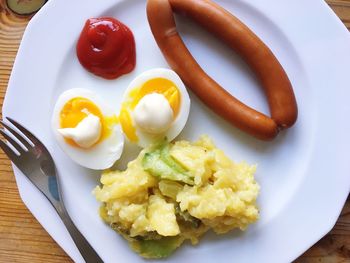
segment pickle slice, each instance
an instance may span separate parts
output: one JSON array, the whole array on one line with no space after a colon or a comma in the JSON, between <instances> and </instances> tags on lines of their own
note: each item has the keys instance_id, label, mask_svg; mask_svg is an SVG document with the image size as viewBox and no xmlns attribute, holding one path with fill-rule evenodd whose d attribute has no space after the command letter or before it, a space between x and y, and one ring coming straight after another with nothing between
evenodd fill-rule
<instances>
[{"instance_id":1,"label":"pickle slice","mask_svg":"<svg viewBox=\"0 0 350 263\"><path fill-rule=\"evenodd\" d=\"M6 2L9 9L13 12L19 15L28 15L32 14L36 12L45 4L47 0L7 0Z\"/></svg>"}]
</instances>

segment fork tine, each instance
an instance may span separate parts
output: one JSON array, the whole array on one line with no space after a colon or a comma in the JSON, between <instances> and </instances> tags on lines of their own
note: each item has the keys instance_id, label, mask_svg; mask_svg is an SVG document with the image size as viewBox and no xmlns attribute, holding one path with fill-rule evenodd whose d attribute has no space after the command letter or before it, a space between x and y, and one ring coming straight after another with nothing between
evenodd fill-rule
<instances>
[{"instance_id":1,"label":"fork tine","mask_svg":"<svg viewBox=\"0 0 350 263\"><path fill-rule=\"evenodd\" d=\"M0 140L0 147L5 153L9 158L10 160L16 164L17 160L18 162L18 157L13 151L4 141Z\"/></svg>"},{"instance_id":2,"label":"fork tine","mask_svg":"<svg viewBox=\"0 0 350 263\"><path fill-rule=\"evenodd\" d=\"M30 132L16 121L9 117L6 117L7 120L19 130L35 145L41 145L42 143Z\"/></svg>"},{"instance_id":3,"label":"fork tine","mask_svg":"<svg viewBox=\"0 0 350 263\"><path fill-rule=\"evenodd\" d=\"M4 122L1 119L0 122L14 137L15 137L28 149L32 148L32 145L17 132Z\"/></svg>"},{"instance_id":4,"label":"fork tine","mask_svg":"<svg viewBox=\"0 0 350 263\"><path fill-rule=\"evenodd\" d=\"M21 155L24 151L24 149L10 136L4 131L6 130L0 129L0 134L15 148Z\"/></svg>"}]
</instances>

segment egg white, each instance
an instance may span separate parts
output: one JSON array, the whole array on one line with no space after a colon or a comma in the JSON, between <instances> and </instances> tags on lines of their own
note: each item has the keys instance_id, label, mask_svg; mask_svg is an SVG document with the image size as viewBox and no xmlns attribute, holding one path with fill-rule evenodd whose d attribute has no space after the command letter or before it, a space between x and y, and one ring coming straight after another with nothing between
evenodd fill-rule
<instances>
[{"instance_id":1,"label":"egg white","mask_svg":"<svg viewBox=\"0 0 350 263\"><path fill-rule=\"evenodd\" d=\"M190 109L190 100L189 95L185 86L179 76L173 71L169 69L163 68L156 68L144 72L139 75L130 83L123 96L123 101L127 100L129 96L130 91L136 88L142 86L146 82L151 79L158 78L164 78L169 80L173 82L177 87L179 91L181 97L180 102L180 106L178 114L168 130L161 134L155 135L150 134L145 132L136 125L133 120L133 125L136 130L136 136L139 138L137 144L142 147L146 147L151 144L165 137L170 141L177 137L184 128L188 118ZM131 111L131 119L132 117L132 113Z\"/></svg>"},{"instance_id":2,"label":"egg white","mask_svg":"<svg viewBox=\"0 0 350 263\"><path fill-rule=\"evenodd\" d=\"M110 135L90 148L86 149L73 146L67 143L62 135L57 131L60 127L60 113L67 102L76 97L80 97L88 99L94 103L100 110L103 116L111 116L115 114L109 106L93 92L85 89L78 88L65 91L59 97L54 108L51 123L53 133L61 149L74 161L80 165L90 169L99 170L110 168L120 157L122 153L124 145L124 138L119 125L114 125Z\"/></svg>"}]
</instances>

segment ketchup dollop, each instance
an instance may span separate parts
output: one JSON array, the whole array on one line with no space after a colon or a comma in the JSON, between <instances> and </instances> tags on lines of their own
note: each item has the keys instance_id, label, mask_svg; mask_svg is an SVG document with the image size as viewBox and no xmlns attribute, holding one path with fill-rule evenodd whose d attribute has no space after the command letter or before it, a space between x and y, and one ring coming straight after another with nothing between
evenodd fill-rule
<instances>
[{"instance_id":1,"label":"ketchup dollop","mask_svg":"<svg viewBox=\"0 0 350 263\"><path fill-rule=\"evenodd\" d=\"M113 79L130 72L134 69L136 61L135 46L135 42L134 37L130 29L125 25L116 19L109 17L103 17L99 18L91 18L87 20L79 38L76 49L78 59L83 67L95 75L108 79Z\"/></svg>"}]
</instances>

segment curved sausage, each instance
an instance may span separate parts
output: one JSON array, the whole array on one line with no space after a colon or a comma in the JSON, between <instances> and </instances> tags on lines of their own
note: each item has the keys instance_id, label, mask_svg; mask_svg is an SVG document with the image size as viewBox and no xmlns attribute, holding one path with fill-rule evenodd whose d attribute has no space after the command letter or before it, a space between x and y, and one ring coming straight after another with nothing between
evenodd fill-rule
<instances>
[{"instance_id":1,"label":"curved sausage","mask_svg":"<svg viewBox=\"0 0 350 263\"><path fill-rule=\"evenodd\" d=\"M293 125L297 117L297 105L291 84L283 68L270 50L251 30L235 17L223 8L209 0L147 0L147 15L151 30L159 47L172 69L177 72L187 86L211 109L235 126L248 133L262 140L271 140L277 135L279 130ZM230 94L204 72L186 47L177 31L173 11L188 16L222 40L239 54L255 72L261 83L267 97L272 118L265 115L245 105Z\"/></svg>"}]
</instances>

